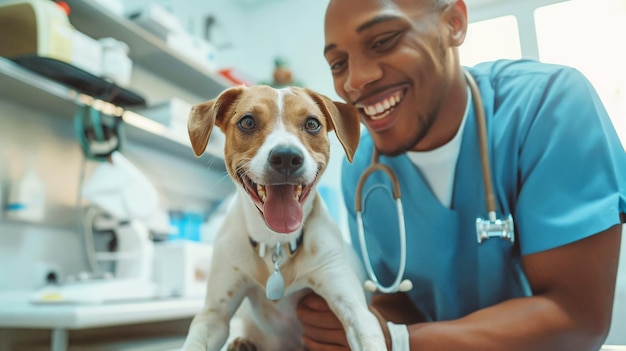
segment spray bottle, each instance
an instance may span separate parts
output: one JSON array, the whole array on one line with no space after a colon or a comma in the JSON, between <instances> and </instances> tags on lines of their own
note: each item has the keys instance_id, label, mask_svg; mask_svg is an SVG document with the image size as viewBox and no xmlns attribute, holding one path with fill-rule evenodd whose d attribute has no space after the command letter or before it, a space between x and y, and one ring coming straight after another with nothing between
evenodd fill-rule
<instances>
[{"instance_id":1,"label":"spray bottle","mask_svg":"<svg viewBox=\"0 0 626 351\"><path fill-rule=\"evenodd\" d=\"M36 158L32 154L24 173L20 179L12 184L7 205L7 219L36 222L40 222L44 220L45 216L46 202L46 189L44 183L38 175L35 168Z\"/></svg>"}]
</instances>

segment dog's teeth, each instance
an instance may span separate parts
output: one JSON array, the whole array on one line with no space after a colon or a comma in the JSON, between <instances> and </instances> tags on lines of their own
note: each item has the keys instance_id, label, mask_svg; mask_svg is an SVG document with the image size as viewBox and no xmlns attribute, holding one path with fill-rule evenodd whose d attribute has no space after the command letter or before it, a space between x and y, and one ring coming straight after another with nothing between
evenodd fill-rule
<instances>
[{"instance_id":1,"label":"dog's teeth","mask_svg":"<svg viewBox=\"0 0 626 351\"><path fill-rule=\"evenodd\" d=\"M261 185L257 184L257 192L262 202L265 202L267 198L265 190L265 187Z\"/></svg>"},{"instance_id":2,"label":"dog's teeth","mask_svg":"<svg viewBox=\"0 0 626 351\"><path fill-rule=\"evenodd\" d=\"M298 185L296 188L294 195L295 199L298 200L299 200L302 193L302 185Z\"/></svg>"}]
</instances>

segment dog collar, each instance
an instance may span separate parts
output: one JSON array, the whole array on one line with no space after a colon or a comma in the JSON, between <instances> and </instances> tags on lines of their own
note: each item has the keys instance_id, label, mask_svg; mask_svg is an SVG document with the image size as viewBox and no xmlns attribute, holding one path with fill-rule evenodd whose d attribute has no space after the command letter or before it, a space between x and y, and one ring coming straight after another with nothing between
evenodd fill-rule
<instances>
[{"instance_id":1,"label":"dog collar","mask_svg":"<svg viewBox=\"0 0 626 351\"><path fill-rule=\"evenodd\" d=\"M266 296L268 300L275 301L280 299L284 296L285 288L285 282L279 268L284 261L282 246L286 246L285 251L288 257L291 257L296 254L297 250L302 245L302 233L298 237L291 241L286 243L277 243L274 248L274 252L272 254L272 261L274 265L274 270L270 275L266 283ZM260 257L265 257L266 249L266 244L257 242L251 238L249 238L251 244Z\"/></svg>"},{"instance_id":2,"label":"dog collar","mask_svg":"<svg viewBox=\"0 0 626 351\"><path fill-rule=\"evenodd\" d=\"M279 243L278 242L277 246L286 246L285 251L288 255L290 257L294 256L301 245L302 245L303 237L302 232L298 237L289 242ZM258 253L260 257L265 257L267 252L267 245L264 243L260 243L249 237L249 240L254 250Z\"/></svg>"}]
</instances>

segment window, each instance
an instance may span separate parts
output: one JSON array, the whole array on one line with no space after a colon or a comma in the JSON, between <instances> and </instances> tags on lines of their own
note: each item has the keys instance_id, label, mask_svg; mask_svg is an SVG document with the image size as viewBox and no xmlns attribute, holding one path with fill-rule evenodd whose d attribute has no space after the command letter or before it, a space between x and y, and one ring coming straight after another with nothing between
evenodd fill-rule
<instances>
[{"instance_id":1,"label":"window","mask_svg":"<svg viewBox=\"0 0 626 351\"><path fill-rule=\"evenodd\" d=\"M535 12L535 19L540 60L544 62L563 64L577 68L591 81L601 98L620 137L622 144L626 146L626 5L626 0L574 0L538 8Z\"/></svg>"},{"instance_id":2,"label":"window","mask_svg":"<svg viewBox=\"0 0 626 351\"><path fill-rule=\"evenodd\" d=\"M517 20L515 16L504 16L482 21L469 23L466 39L459 49L461 63L466 66L472 66L480 62L506 58L513 59L518 59L522 57L521 52Z\"/></svg>"}]
</instances>

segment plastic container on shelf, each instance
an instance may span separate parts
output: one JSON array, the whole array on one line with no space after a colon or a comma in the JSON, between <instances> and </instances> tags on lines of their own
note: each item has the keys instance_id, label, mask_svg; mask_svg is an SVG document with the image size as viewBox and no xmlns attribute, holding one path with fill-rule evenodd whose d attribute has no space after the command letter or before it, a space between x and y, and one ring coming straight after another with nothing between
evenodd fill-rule
<instances>
[{"instance_id":1,"label":"plastic container on shelf","mask_svg":"<svg viewBox=\"0 0 626 351\"><path fill-rule=\"evenodd\" d=\"M129 47L126 43L113 38L105 38L99 39L102 49L102 77L111 80L118 85L124 87L128 87L130 83L132 71L132 60L128 57Z\"/></svg>"},{"instance_id":2,"label":"plastic container on shelf","mask_svg":"<svg viewBox=\"0 0 626 351\"><path fill-rule=\"evenodd\" d=\"M58 60L73 65L94 75L99 75L101 70L101 49L98 41L78 31L71 25L67 14L70 10L64 2L64 6L48 0L22 0L5 2L0 1L0 51L0 56L12 59L31 56L48 58Z\"/></svg>"}]
</instances>

